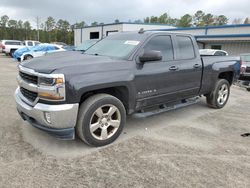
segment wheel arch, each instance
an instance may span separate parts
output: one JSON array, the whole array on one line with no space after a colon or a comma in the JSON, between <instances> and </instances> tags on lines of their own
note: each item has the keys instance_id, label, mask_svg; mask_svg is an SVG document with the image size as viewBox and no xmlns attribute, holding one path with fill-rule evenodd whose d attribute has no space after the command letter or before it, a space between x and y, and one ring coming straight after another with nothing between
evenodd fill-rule
<instances>
[{"instance_id":1,"label":"wheel arch","mask_svg":"<svg viewBox=\"0 0 250 188\"><path fill-rule=\"evenodd\" d=\"M223 72L219 73L218 78L219 79L224 79L228 81L231 86L233 82L234 75L233 71L225 71L227 72Z\"/></svg>"},{"instance_id":2,"label":"wheel arch","mask_svg":"<svg viewBox=\"0 0 250 188\"><path fill-rule=\"evenodd\" d=\"M117 86L113 87L102 88L86 91L81 94L80 100L80 104L85 101L85 100L91 96L95 95L96 94L100 94L102 93L111 95L119 99L123 104L126 110L126 113L129 114L131 110L130 111L131 106L129 100L130 102L129 95L129 89L125 86Z\"/></svg>"}]
</instances>

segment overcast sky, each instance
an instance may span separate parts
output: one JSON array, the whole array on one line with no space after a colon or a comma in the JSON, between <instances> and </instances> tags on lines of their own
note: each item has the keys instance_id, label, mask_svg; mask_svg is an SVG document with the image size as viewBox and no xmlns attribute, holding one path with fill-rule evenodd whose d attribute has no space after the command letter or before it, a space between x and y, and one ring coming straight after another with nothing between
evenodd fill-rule
<instances>
[{"instance_id":1,"label":"overcast sky","mask_svg":"<svg viewBox=\"0 0 250 188\"><path fill-rule=\"evenodd\" d=\"M250 17L250 13L249 9L250 5L250 1L248 0L195 0L125 0L121 1L117 0L0 0L0 16L7 14L10 18L28 20L34 24L35 16L40 16L43 22L49 15L57 19L61 18L67 20L71 23L79 22L83 20L89 24L95 21L107 23L112 23L115 19L119 19L120 21L124 21L140 19L153 15L158 16L166 12L172 17L179 17L187 13L193 14L198 10L202 10L207 13L211 13L217 15L223 14L232 20L235 18L241 18Z\"/></svg>"}]
</instances>

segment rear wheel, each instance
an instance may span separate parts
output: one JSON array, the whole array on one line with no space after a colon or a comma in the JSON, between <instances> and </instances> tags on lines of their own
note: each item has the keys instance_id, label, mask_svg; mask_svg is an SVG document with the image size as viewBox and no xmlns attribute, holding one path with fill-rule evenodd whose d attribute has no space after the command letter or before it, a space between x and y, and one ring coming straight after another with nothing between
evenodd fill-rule
<instances>
[{"instance_id":1,"label":"rear wheel","mask_svg":"<svg viewBox=\"0 0 250 188\"><path fill-rule=\"evenodd\" d=\"M14 55L15 50L11 49L10 52L10 56L13 57Z\"/></svg>"},{"instance_id":2,"label":"rear wheel","mask_svg":"<svg viewBox=\"0 0 250 188\"><path fill-rule=\"evenodd\" d=\"M121 133L123 129L124 125L126 121L126 112L124 107L121 101L115 97L107 94L97 94L89 98L81 104L79 111L77 124L76 128L77 134L83 141L89 145L98 147L99 146L103 146L112 143Z\"/></svg>"},{"instance_id":3,"label":"rear wheel","mask_svg":"<svg viewBox=\"0 0 250 188\"><path fill-rule=\"evenodd\" d=\"M230 93L230 85L228 81L224 79L221 79L216 82L214 90L209 94L205 97L207 97L207 103L210 107L218 109L223 108L226 104L228 100Z\"/></svg>"}]
</instances>

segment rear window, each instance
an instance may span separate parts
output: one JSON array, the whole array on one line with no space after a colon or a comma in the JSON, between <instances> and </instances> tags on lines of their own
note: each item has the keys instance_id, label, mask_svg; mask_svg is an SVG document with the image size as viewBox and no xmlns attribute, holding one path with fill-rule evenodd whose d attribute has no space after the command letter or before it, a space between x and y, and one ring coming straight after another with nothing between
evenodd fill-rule
<instances>
[{"instance_id":1,"label":"rear window","mask_svg":"<svg viewBox=\"0 0 250 188\"><path fill-rule=\"evenodd\" d=\"M28 42L28 46L33 46L33 43L32 42Z\"/></svg>"},{"instance_id":2,"label":"rear window","mask_svg":"<svg viewBox=\"0 0 250 188\"><path fill-rule=\"evenodd\" d=\"M22 43L17 41L7 41L6 40L5 45L22 45Z\"/></svg>"},{"instance_id":3,"label":"rear window","mask_svg":"<svg viewBox=\"0 0 250 188\"><path fill-rule=\"evenodd\" d=\"M242 55L241 57L242 61L246 62L250 62L250 55Z\"/></svg>"},{"instance_id":4,"label":"rear window","mask_svg":"<svg viewBox=\"0 0 250 188\"><path fill-rule=\"evenodd\" d=\"M195 57L195 54L193 44L191 38L186 36L178 36L176 37L177 47L177 59L191 59Z\"/></svg>"}]
</instances>

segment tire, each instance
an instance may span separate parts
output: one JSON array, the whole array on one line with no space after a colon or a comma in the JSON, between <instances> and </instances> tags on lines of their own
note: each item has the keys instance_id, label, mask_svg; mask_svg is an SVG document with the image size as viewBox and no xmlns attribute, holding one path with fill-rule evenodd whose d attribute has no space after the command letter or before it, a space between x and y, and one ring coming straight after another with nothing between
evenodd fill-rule
<instances>
[{"instance_id":1,"label":"tire","mask_svg":"<svg viewBox=\"0 0 250 188\"><path fill-rule=\"evenodd\" d=\"M76 128L77 135L79 136L82 141L91 146L99 147L102 146L107 145L111 143L116 140L121 133L125 124L126 120L126 111L121 101L115 97L107 94L97 94L90 97L85 100L81 105L79 110L77 123ZM92 123L93 130L90 129Z\"/></svg>"},{"instance_id":2,"label":"tire","mask_svg":"<svg viewBox=\"0 0 250 188\"><path fill-rule=\"evenodd\" d=\"M30 55L26 55L24 58L24 60L29 60L33 58L34 57Z\"/></svg>"},{"instance_id":3,"label":"tire","mask_svg":"<svg viewBox=\"0 0 250 188\"><path fill-rule=\"evenodd\" d=\"M246 88L248 89L246 90L250 92L250 88Z\"/></svg>"},{"instance_id":4,"label":"tire","mask_svg":"<svg viewBox=\"0 0 250 188\"><path fill-rule=\"evenodd\" d=\"M216 83L214 89L211 93L206 96L208 106L213 108L218 109L223 108L226 104L228 100L230 93L230 85L228 81L224 79L219 79Z\"/></svg>"},{"instance_id":5,"label":"tire","mask_svg":"<svg viewBox=\"0 0 250 188\"><path fill-rule=\"evenodd\" d=\"M10 51L10 55L13 59L13 57L15 50L11 49Z\"/></svg>"}]
</instances>

